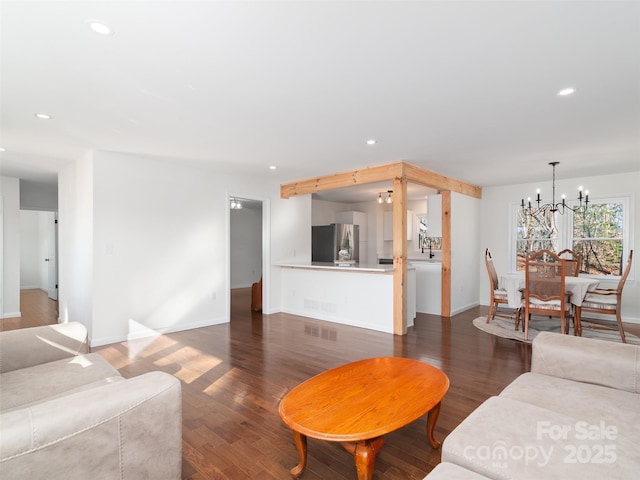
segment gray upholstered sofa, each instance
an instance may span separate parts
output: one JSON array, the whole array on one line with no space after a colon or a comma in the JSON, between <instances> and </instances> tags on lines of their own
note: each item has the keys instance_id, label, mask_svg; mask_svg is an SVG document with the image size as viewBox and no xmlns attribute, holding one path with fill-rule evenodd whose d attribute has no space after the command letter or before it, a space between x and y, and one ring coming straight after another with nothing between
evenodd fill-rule
<instances>
[{"instance_id":1,"label":"gray upholstered sofa","mask_svg":"<svg viewBox=\"0 0 640 480\"><path fill-rule=\"evenodd\" d=\"M179 479L181 475L181 385L175 377L161 372L153 372L125 380L101 355L88 353L87 331L80 323L69 323L0 333L0 477L18 479Z\"/></svg>"},{"instance_id":2,"label":"gray upholstered sofa","mask_svg":"<svg viewBox=\"0 0 640 480\"><path fill-rule=\"evenodd\" d=\"M488 478L497 479L631 479L640 477L640 346L616 343L551 333L540 333L533 342L532 371L520 376L496 397L489 398L445 438L442 449L442 463L427 476L428 480L441 479L455 480Z\"/></svg>"}]
</instances>

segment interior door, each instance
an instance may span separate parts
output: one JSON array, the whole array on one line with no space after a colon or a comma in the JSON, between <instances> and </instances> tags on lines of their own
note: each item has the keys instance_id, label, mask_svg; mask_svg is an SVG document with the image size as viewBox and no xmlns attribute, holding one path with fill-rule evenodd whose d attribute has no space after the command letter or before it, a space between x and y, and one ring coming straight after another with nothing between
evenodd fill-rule
<instances>
[{"instance_id":1,"label":"interior door","mask_svg":"<svg viewBox=\"0 0 640 480\"><path fill-rule=\"evenodd\" d=\"M45 260L48 264L47 291L48 297L54 300L58 300L57 273L57 238L58 234L57 227L57 214L52 212L48 215L45 232L44 231L47 256Z\"/></svg>"}]
</instances>

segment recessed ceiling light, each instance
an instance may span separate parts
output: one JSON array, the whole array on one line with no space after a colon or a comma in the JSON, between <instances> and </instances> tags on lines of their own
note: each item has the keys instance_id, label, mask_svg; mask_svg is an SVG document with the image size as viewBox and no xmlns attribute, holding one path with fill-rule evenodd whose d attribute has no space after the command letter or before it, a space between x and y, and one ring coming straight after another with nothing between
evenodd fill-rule
<instances>
[{"instance_id":1,"label":"recessed ceiling light","mask_svg":"<svg viewBox=\"0 0 640 480\"><path fill-rule=\"evenodd\" d=\"M114 30L107 25L101 22L93 20L87 22L90 29L95 33L104 36L111 36L114 34Z\"/></svg>"},{"instance_id":2,"label":"recessed ceiling light","mask_svg":"<svg viewBox=\"0 0 640 480\"><path fill-rule=\"evenodd\" d=\"M5 148L1 147L0 148L0 152L2 152L6 151Z\"/></svg>"},{"instance_id":3,"label":"recessed ceiling light","mask_svg":"<svg viewBox=\"0 0 640 480\"><path fill-rule=\"evenodd\" d=\"M49 115L44 113L36 113L35 116L40 119L47 120L53 118Z\"/></svg>"},{"instance_id":4,"label":"recessed ceiling light","mask_svg":"<svg viewBox=\"0 0 640 480\"><path fill-rule=\"evenodd\" d=\"M276 166L272 165L268 167L270 168L268 169L272 170L276 170L277 168Z\"/></svg>"},{"instance_id":5,"label":"recessed ceiling light","mask_svg":"<svg viewBox=\"0 0 640 480\"><path fill-rule=\"evenodd\" d=\"M366 141L367 145L374 145L376 142L376 140L374 139L370 139Z\"/></svg>"},{"instance_id":6,"label":"recessed ceiling light","mask_svg":"<svg viewBox=\"0 0 640 480\"><path fill-rule=\"evenodd\" d=\"M560 96L567 96L572 94L576 92L577 89L573 87L568 87L558 91L557 95Z\"/></svg>"}]
</instances>

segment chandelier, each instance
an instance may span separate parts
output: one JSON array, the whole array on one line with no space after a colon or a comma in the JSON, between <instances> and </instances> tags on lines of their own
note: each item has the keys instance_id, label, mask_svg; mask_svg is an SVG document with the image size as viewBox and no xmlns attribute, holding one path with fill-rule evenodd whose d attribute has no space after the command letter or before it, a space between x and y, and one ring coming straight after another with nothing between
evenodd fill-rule
<instances>
[{"instance_id":1,"label":"chandelier","mask_svg":"<svg viewBox=\"0 0 640 480\"><path fill-rule=\"evenodd\" d=\"M587 190L583 193L583 187L579 186L577 199L580 205L572 207L566 203L565 194L561 194L561 202L555 202L555 168L560 162L549 162L553 169L552 186L552 196L551 203L542 204L539 187L536 191L537 196L535 200L535 206L532 206L532 199L528 196L526 204L524 199L521 200L521 206L523 214L533 217L537 217L544 214L548 211L553 213L558 212L562 214L569 210L575 213L584 214L588 208L589 198L589 191Z\"/></svg>"},{"instance_id":2,"label":"chandelier","mask_svg":"<svg viewBox=\"0 0 640 480\"><path fill-rule=\"evenodd\" d=\"M393 200L392 197L393 191L391 190L386 191L388 192L383 192L379 193L377 199L377 203L380 204L384 203L391 204ZM386 198L383 197L383 195L386 195Z\"/></svg>"}]
</instances>

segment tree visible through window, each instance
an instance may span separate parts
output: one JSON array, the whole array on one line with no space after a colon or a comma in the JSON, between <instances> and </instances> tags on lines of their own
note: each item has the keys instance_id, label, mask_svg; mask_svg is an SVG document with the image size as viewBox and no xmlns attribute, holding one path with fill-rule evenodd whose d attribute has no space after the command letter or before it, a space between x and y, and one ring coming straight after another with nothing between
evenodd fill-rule
<instances>
[{"instance_id":1,"label":"tree visible through window","mask_svg":"<svg viewBox=\"0 0 640 480\"><path fill-rule=\"evenodd\" d=\"M581 256L580 274L597 276L621 276L627 255L628 233L631 229L629 225L629 198L625 196L616 198L603 199L590 202L585 213L573 213L568 211L564 214L547 210L541 215L534 217L525 214L521 208L516 208L515 269L521 271L525 269L525 259L538 250L547 249L557 252L568 247Z\"/></svg>"},{"instance_id":2,"label":"tree visible through window","mask_svg":"<svg viewBox=\"0 0 640 480\"><path fill-rule=\"evenodd\" d=\"M516 250L516 270L525 270L525 259L541 249L547 249L553 251L558 251L558 230L556 224L556 219L557 213L552 213L549 208L544 211L544 215L540 215L535 217L525 214L521 208L518 212Z\"/></svg>"},{"instance_id":3,"label":"tree visible through window","mask_svg":"<svg viewBox=\"0 0 640 480\"><path fill-rule=\"evenodd\" d=\"M624 210L622 202L614 202L610 203L602 203L591 205L585 215L574 215L573 222L572 249L582 257L580 272L595 275L611 275L620 276L622 273L624 229Z\"/></svg>"}]
</instances>

